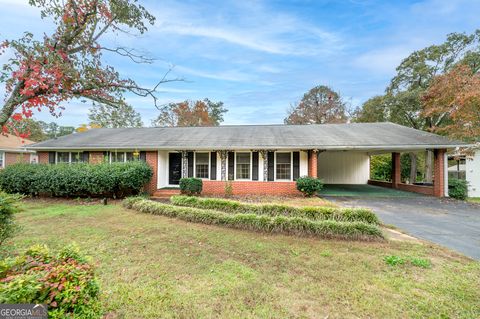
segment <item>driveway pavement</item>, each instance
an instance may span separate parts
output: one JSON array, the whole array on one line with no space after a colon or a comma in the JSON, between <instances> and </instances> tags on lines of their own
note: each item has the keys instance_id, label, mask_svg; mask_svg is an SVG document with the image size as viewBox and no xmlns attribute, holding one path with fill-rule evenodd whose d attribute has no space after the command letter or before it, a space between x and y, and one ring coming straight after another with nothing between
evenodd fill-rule
<instances>
[{"instance_id":1,"label":"driveway pavement","mask_svg":"<svg viewBox=\"0 0 480 319\"><path fill-rule=\"evenodd\" d=\"M328 197L328 200L347 206L359 206L371 208L385 224L390 224L395 226L415 237L425 239L457 251L480 261L480 206L450 199L440 199L426 196L377 198L369 197L340 197Z\"/></svg>"}]
</instances>

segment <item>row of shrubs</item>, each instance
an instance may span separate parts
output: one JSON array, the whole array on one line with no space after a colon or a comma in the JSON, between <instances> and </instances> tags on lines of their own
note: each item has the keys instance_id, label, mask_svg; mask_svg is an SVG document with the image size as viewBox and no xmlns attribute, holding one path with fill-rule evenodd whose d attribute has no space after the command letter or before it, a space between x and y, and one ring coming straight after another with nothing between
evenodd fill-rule
<instances>
[{"instance_id":1,"label":"row of shrubs","mask_svg":"<svg viewBox=\"0 0 480 319\"><path fill-rule=\"evenodd\" d=\"M300 217L272 216L253 214L234 214L211 210L188 207L183 207L161 203L150 200L140 197L132 197L124 200L123 204L126 208L130 208L141 212L177 218L187 221L206 224L219 225L227 227L272 233L282 233L329 238L354 239L372 240L383 238L381 230L375 225L362 222L342 222L331 220L312 220Z\"/></svg>"},{"instance_id":2,"label":"row of shrubs","mask_svg":"<svg viewBox=\"0 0 480 319\"><path fill-rule=\"evenodd\" d=\"M331 220L347 222L353 222L357 221L372 224L379 224L379 219L370 209L360 208L349 208L327 207L320 206L318 207L297 207L275 204L249 204L236 201L217 198L205 198L182 196L173 196L169 199L173 205L217 210L229 213L250 213L260 215L298 217L314 220Z\"/></svg>"},{"instance_id":3,"label":"row of shrubs","mask_svg":"<svg viewBox=\"0 0 480 319\"><path fill-rule=\"evenodd\" d=\"M56 254L52 254L45 246L36 245L14 258L8 258L0 261L0 303L5 304L46 304L48 308L48 318L101 318L101 307L99 299L99 286L94 273L94 269L88 258L81 254L77 246L73 245L66 247Z\"/></svg>"},{"instance_id":4,"label":"row of shrubs","mask_svg":"<svg viewBox=\"0 0 480 319\"><path fill-rule=\"evenodd\" d=\"M9 166L0 171L0 188L8 193L18 193L28 195L42 195L68 197L123 197L134 194L138 194L146 183L150 181L153 173L151 168L144 162L138 161L138 162L95 164L80 163L73 165L65 164L51 165L41 164L37 165L25 164L17 164Z\"/></svg>"}]
</instances>

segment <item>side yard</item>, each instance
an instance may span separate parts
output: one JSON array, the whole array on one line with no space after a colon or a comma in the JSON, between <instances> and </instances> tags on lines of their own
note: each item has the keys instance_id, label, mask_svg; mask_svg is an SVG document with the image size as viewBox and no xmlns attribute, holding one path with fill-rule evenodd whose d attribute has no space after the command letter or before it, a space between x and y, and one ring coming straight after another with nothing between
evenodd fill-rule
<instances>
[{"instance_id":1,"label":"side yard","mask_svg":"<svg viewBox=\"0 0 480 319\"><path fill-rule=\"evenodd\" d=\"M96 261L102 294L102 301L109 318L230 317L291 318L312 317L347 318L351 317L392 318L422 318L430 316L464 318L480 317L480 264L443 248L422 242L392 241L359 242L305 238L277 234L273 235L192 223L166 217L140 213L125 209L117 202L107 206L71 201L27 200L17 219L23 230L14 238L15 248L21 250L35 243L44 243L55 249L74 241Z\"/></svg>"}]
</instances>

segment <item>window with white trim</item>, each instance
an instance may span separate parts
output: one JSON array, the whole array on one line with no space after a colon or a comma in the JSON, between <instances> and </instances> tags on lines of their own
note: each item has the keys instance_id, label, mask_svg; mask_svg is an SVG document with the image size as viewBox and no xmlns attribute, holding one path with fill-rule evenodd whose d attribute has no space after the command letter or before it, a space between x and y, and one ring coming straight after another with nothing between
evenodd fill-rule
<instances>
[{"instance_id":1,"label":"window with white trim","mask_svg":"<svg viewBox=\"0 0 480 319\"><path fill-rule=\"evenodd\" d=\"M235 158L236 166L236 179L242 180L243 179L250 179L251 163L251 153L249 152L238 152L240 153L236 153L236 160Z\"/></svg>"},{"instance_id":2,"label":"window with white trim","mask_svg":"<svg viewBox=\"0 0 480 319\"><path fill-rule=\"evenodd\" d=\"M71 158L70 162L73 163L79 163L83 162L83 152L71 152Z\"/></svg>"},{"instance_id":3,"label":"window with white trim","mask_svg":"<svg viewBox=\"0 0 480 319\"><path fill-rule=\"evenodd\" d=\"M5 152L1 151L0 154L0 168L4 168L5 162Z\"/></svg>"},{"instance_id":4,"label":"window with white trim","mask_svg":"<svg viewBox=\"0 0 480 319\"><path fill-rule=\"evenodd\" d=\"M83 152L57 152L56 155L56 163L81 163L84 161Z\"/></svg>"},{"instance_id":5,"label":"window with white trim","mask_svg":"<svg viewBox=\"0 0 480 319\"><path fill-rule=\"evenodd\" d=\"M276 155L276 179L279 180L290 180L291 178L291 172L292 166L291 161L292 153L290 152L277 152Z\"/></svg>"},{"instance_id":6,"label":"window with white trim","mask_svg":"<svg viewBox=\"0 0 480 319\"><path fill-rule=\"evenodd\" d=\"M198 178L203 178L208 179L209 177L209 153L195 153L195 177Z\"/></svg>"},{"instance_id":7,"label":"window with white trim","mask_svg":"<svg viewBox=\"0 0 480 319\"><path fill-rule=\"evenodd\" d=\"M139 160L139 155L134 154L136 153L135 152L121 152L111 151L113 152L109 152L109 160L111 163L118 162L126 162ZM136 152L138 154L140 153Z\"/></svg>"}]
</instances>

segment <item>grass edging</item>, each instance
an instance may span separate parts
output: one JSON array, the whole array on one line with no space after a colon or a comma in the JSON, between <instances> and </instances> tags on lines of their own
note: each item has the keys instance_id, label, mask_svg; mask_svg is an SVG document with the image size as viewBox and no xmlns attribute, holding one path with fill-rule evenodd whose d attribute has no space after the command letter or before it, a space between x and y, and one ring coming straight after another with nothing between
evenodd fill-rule
<instances>
[{"instance_id":1,"label":"grass edging","mask_svg":"<svg viewBox=\"0 0 480 319\"><path fill-rule=\"evenodd\" d=\"M299 217L273 216L269 216L253 214L234 214L211 210L188 207L176 206L157 202L140 197L131 197L123 200L123 206L127 208L136 210L145 213L177 218L186 221L214 225L218 225L232 228L250 230L271 233L281 233L305 236L312 236L324 238L333 238L355 240L375 240L384 239L383 234L378 226L361 222L342 222L331 220L311 220Z\"/></svg>"},{"instance_id":2,"label":"grass edging","mask_svg":"<svg viewBox=\"0 0 480 319\"><path fill-rule=\"evenodd\" d=\"M262 215L273 217L279 216L292 217L299 217L314 220L331 220L343 222L362 222L377 225L380 223L378 218L370 209L362 208L357 208L319 207L297 207L275 204L251 204L230 200L215 198L203 198L187 196L171 196L170 201L173 205L191 207L203 209L212 209L230 213L242 213Z\"/></svg>"}]
</instances>

